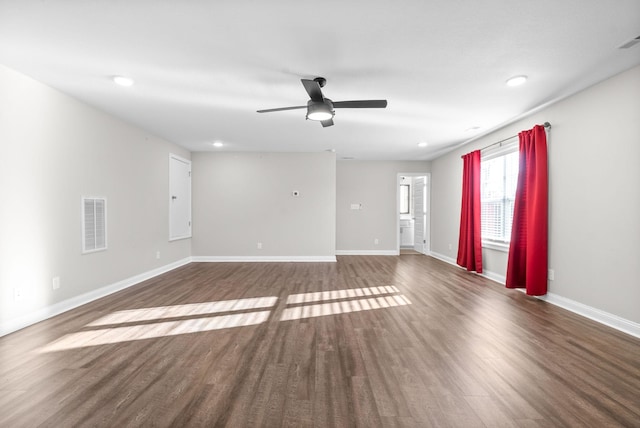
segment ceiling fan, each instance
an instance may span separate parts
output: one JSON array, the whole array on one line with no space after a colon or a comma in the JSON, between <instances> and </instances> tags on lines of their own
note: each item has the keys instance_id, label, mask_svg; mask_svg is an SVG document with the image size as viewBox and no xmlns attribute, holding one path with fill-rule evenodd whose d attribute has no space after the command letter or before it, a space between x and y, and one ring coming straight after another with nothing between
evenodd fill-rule
<instances>
[{"instance_id":1,"label":"ceiling fan","mask_svg":"<svg viewBox=\"0 0 640 428\"><path fill-rule=\"evenodd\" d=\"M323 96L321 89L326 83L326 78L318 77L312 80L308 79L300 79L303 85L310 98L306 106L296 106L259 110L256 112L263 113L307 108L307 112L306 119L320 121L323 127L334 126L333 117L335 113L334 108L385 108L387 105L387 100L367 100L345 101L333 101Z\"/></svg>"}]
</instances>

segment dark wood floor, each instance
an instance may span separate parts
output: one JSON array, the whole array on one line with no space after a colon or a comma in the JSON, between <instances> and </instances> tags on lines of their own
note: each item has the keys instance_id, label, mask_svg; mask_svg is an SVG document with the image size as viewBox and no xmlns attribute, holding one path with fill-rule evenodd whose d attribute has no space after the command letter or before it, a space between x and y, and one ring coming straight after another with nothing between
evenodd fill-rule
<instances>
[{"instance_id":1,"label":"dark wood floor","mask_svg":"<svg viewBox=\"0 0 640 428\"><path fill-rule=\"evenodd\" d=\"M337 263L194 263L0 339L0 427L166 426L301 427L363 426L456 427L515 426L640 427L640 340L425 256L342 256Z\"/></svg>"}]
</instances>

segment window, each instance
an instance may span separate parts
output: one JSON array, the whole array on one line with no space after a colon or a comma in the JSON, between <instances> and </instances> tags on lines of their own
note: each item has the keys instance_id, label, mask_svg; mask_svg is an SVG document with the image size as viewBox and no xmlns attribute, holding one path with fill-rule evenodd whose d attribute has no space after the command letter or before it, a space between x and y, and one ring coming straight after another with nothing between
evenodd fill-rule
<instances>
[{"instance_id":1,"label":"window","mask_svg":"<svg viewBox=\"0 0 640 428\"><path fill-rule=\"evenodd\" d=\"M483 246L489 246L493 244L499 246L506 246L510 243L515 196L519 166L519 158L517 140L483 155L481 163L481 229Z\"/></svg>"},{"instance_id":2,"label":"window","mask_svg":"<svg viewBox=\"0 0 640 428\"><path fill-rule=\"evenodd\" d=\"M400 214L410 214L410 185L406 184L400 184Z\"/></svg>"},{"instance_id":3,"label":"window","mask_svg":"<svg viewBox=\"0 0 640 428\"><path fill-rule=\"evenodd\" d=\"M82 252L86 253L104 250L107 248L106 233L106 199L102 198L82 198L82 233L83 247Z\"/></svg>"}]
</instances>

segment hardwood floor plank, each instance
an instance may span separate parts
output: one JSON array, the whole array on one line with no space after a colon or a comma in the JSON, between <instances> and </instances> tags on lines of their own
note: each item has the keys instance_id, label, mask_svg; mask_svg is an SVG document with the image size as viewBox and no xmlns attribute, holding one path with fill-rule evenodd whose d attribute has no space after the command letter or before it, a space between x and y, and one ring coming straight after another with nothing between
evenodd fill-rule
<instances>
[{"instance_id":1,"label":"hardwood floor plank","mask_svg":"<svg viewBox=\"0 0 640 428\"><path fill-rule=\"evenodd\" d=\"M488 396L465 396L464 398L486 426L493 427L505 427L509 428L517 426L514 420L507 415L494 401L494 399Z\"/></svg>"},{"instance_id":2,"label":"hardwood floor plank","mask_svg":"<svg viewBox=\"0 0 640 428\"><path fill-rule=\"evenodd\" d=\"M0 338L0 427L68 426L291 427L475 427L498 426L535 427L578 426L640 427L640 340L426 256L407 255L399 256L338 256L338 263L193 263L4 337Z\"/></svg>"}]
</instances>

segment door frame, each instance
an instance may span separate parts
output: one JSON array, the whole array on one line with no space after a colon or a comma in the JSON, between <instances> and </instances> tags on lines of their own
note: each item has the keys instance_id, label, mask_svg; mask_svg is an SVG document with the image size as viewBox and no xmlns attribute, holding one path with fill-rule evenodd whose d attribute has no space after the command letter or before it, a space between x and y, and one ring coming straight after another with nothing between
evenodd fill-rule
<instances>
[{"instance_id":1,"label":"door frame","mask_svg":"<svg viewBox=\"0 0 640 428\"><path fill-rule=\"evenodd\" d=\"M192 237L192 185L191 178L192 164L191 160L187 159L175 154L171 153L169 155L169 186L168 190L169 212L169 241L173 241ZM175 176L174 178L172 175L174 171L173 168L174 161L185 165L188 169L189 178L188 181L188 189L185 189L188 195L186 204L187 213L188 229L185 234L174 234L173 227L173 217L174 213L172 208L174 195L172 195Z\"/></svg>"},{"instance_id":2,"label":"door frame","mask_svg":"<svg viewBox=\"0 0 640 428\"><path fill-rule=\"evenodd\" d=\"M426 215L425 228L425 235L429 238L426 240L424 254L429 256L431 249L430 216L431 211L430 207L431 189L431 174L427 172L412 172L410 173L398 173L396 179L396 203L395 208L396 216L396 255L400 254L400 208L400 191L401 177L411 177L422 176L426 177L426 204L425 211Z\"/></svg>"}]
</instances>

